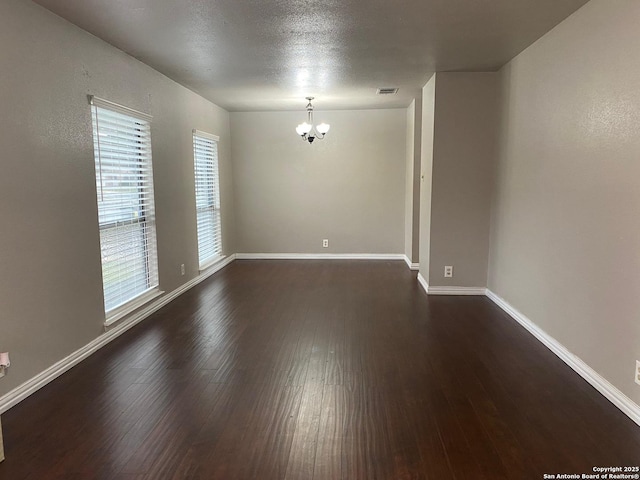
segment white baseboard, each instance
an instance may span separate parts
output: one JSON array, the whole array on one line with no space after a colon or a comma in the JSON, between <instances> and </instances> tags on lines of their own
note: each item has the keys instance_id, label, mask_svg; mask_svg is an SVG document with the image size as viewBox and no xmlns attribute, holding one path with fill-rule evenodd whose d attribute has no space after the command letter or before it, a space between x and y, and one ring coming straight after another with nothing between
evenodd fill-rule
<instances>
[{"instance_id":1,"label":"white baseboard","mask_svg":"<svg viewBox=\"0 0 640 480\"><path fill-rule=\"evenodd\" d=\"M113 340L173 300L180 295L226 266L235 259L235 255L228 255L193 279L171 292L159 298L144 308L109 328L101 335L86 345L51 366L42 372L4 395L0 399L0 414L5 412L12 407L52 381Z\"/></svg>"},{"instance_id":2,"label":"white baseboard","mask_svg":"<svg viewBox=\"0 0 640 480\"><path fill-rule=\"evenodd\" d=\"M640 406L633 401L594 370L582 360L571 352L563 345L543 330L531 320L489 289L487 289L487 296L542 343L618 408L640 426Z\"/></svg>"},{"instance_id":3,"label":"white baseboard","mask_svg":"<svg viewBox=\"0 0 640 480\"><path fill-rule=\"evenodd\" d=\"M486 287L469 287L447 286L429 286L427 292L428 294L433 295L479 295L483 296L486 295Z\"/></svg>"},{"instance_id":4,"label":"white baseboard","mask_svg":"<svg viewBox=\"0 0 640 480\"><path fill-rule=\"evenodd\" d=\"M415 271L419 270L419 263L412 263L408 256L404 254L404 258L405 262L409 268L411 270L415 270Z\"/></svg>"},{"instance_id":5,"label":"white baseboard","mask_svg":"<svg viewBox=\"0 0 640 480\"><path fill-rule=\"evenodd\" d=\"M425 292L430 295L486 295L487 288L483 287L468 287L446 286L429 286L428 283L422 274L418 272L417 280Z\"/></svg>"},{"instance_id":6,"label":"white baseboard","mask_svg":"<svg viewBox=\"0 0 640 480\"><path fill-rule=\"evenodd\" d=\"M311 260L315 259L326 260L404 260L404 254L364 254L360 253L348 254L296 253L237 253L235 258L239 260L250 259L283 260Z\"/></svg>"},{"instance_id":7,"label":"white baseboard","mask_svg":"<svg viewBox=\"0 0 640 480\"><path fill-rule=\"evenodd\" d=\"M379 260L404 260L404 255L396 254L242 254L234 254L226 257L190 281L152 303L132 316L118 323L88 344L61 360L26 382L0 397L0 415L62 374L161 308L180 295L226 266L236 259L356 259ZM430 287L420 272L417 276L420 285L428 294L469 295L480 295L484 294L520 324L638 425L640 425L640 406L633 401L555 339L489 289L461 287Z\"/></svg>"},{"instance_id":8,"label":"white baseboard","mask_svg":"<svg viewBox=\"0 0 640 480\"><path fill-rule=\"evenodd\" d=\"M417 275L417 279L420 285L427 294L429 289L429 288L428 284L426 280L420 272Z\"/></svg>"}]
</instances>

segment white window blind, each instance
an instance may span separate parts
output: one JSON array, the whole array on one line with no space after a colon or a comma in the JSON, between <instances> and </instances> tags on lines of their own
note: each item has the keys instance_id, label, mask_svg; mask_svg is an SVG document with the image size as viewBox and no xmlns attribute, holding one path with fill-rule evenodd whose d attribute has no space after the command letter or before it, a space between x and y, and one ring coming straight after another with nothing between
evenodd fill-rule
<instances>
[{"instance_id":1,"label":"white window blind","mask_svg":"<svg viewBox=\"0 0 640 480\"><path fill-rule=\"evenodd\" d=\"M218 137L210 134L194 130L193 134L195 177L195 185L197 220L198 248L200 269L204 268L222 254L219 183L218 162Z\"/></svg>"},{"instance_id":2,"label":"white window blind","mask_svg":"<svg viewBox=\"0 0 640 480\"><path fill-rule=\"evenodd\" d=\"M94 147L104 298L106 316L153 289L158 285L157 253L150 130L150 116L91 96Z\"/></svg>"}]
</instances>

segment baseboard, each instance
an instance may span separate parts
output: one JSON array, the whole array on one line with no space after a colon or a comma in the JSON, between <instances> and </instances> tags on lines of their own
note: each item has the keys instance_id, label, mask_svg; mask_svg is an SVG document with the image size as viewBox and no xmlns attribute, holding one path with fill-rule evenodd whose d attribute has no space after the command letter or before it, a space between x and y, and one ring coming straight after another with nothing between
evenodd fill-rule
<instances>
[{"instance_id":1,"label":"baseboard","mask_svg":"<svg viewBox=\"0 0 640 480\"><path fill-rule=\"evenodd\" d=\"M5 412L9 409L58 377L104 346L109 343L180 295L226 266L235 259L235 255L229 255L203 272L198 276L171 292L161 297L144 308L110 327L101 335L86 345L51 366L42 372L4 395L0 399L0 414Z\"/></svg>"},{"instance_id":2,"label":"baseboard","mask_svg":"<svg viewBox=\"0 0 640 480\"><path fill-rule=\"evenodd\" d=\"M487 288L483 287L468 287L446 286L429 286L428 283L421 273L418 273L417 280L425 292L430 295L486 295Z\"/></svg>"},{"instance_id":3,"label":"baseboard","mask_svg":"<svg viewBox=\"0 0 640 480\"><path fill-rule=\"evenodd\" d=\"M76 365L96 351L112 341L183 293L215 273L236 259L349 259L394 260L404 259L404 255L352 254L237 254L228 256L195 278L154 302L134 315L118 323L93 341L61 360L26 382L0 397L0 415ZM638 425L640 425L640 406L633 401L560 343L500 297L489 289L461 287L429 287L422 274L418 273L417 278L420 285L428 294L469 295L480 295L484 294L520 324Z\"/></svg>"},{"instance_id":4,"label":"baseboard","mask_svg":"<svg viewBox=\"0 0 640 480\"><path fill-rule=\"evenodd\" d=\"M5 460L4 447L2 430L1 418L0 420L0 462L4 461Z\"/></svg>"},{"instance_id":5,"label":"baseboard","mask_svg":"<svg viewBox=\"0 0 640 480\"><path fill-rule=\"evenodd\" d=\"M168 294L164 295L144 308L135 312L122 322L116 323L114 327L106 326L108 331L121 327L121 323L125 325L128 329L146 318L166 305L186 291L203 281L223 268L236 259L234 254L223 257L217 262L209 266L196 277L182 285Z\"/></svg>"},{"instance_id":6,"label":"baseboard","mask_svg":"<svg viewBox=\"0 0 640 480\"><path fill-rule=\"evenodd\" d=\"M433 295L479 295L483 296L486 295L486 287L469 287L447 286L429 286L427 292L428 294Z\"/></svg>"},{"instance_id":7,"label":"baseboard","mask_svg":"<svg viewBox=\"0 0 640 480\"><path fill-rule=\"evenodd\" d=\"M235 258L239 260L252 259L275 260L310 260L314 259L329 260L404 260L404 254L363 254L359 253L347 254L338 254L294 253L237 253Z\"/></svg>"},{"instance_id":8,"label":"baseboard","mask_svg":"<svg viewBox=\"0 0 640 480\"><path fill-rule=\"evenodd\" d=\"M485 295L508 314L555 354L570 367L637 424L640 426L640 406L604 378L578 357L572 353L563 345L533 322L488 288Z\"/></svg>"},{"instance_id":9,"label":"baseboard","mask_svg":"<svg viewBox=\"0 0 640 480\"><path fill-rule=\"evenodd\" d=\"M429 288L428 284L426 280L420 272L417 275L417 279L420 285L427 294L429 289Z\"/></svg>"},{"instance_id":10,"label":"baseboard","mask_svg":"<svg viewBox=\"0 0 640 480\"><path fill-rule=\"evenodd\" d=\"M419 263L412 263L408 256L406 255L403 256L405 261L410 270L415 270L415 271L419 270Z\"/></svg>"}]
</instances>

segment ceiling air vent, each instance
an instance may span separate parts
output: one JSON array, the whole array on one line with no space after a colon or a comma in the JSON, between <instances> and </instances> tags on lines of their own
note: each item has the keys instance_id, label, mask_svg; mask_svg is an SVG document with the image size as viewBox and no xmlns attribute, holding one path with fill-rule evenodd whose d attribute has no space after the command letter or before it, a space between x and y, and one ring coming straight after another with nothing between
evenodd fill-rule
<instances>
[{"instance_id":1,"label":"ceiling air vent","mask_svg":"<svg viewBox=\"0 0 640 480\"><path fill-rule=\"evenodd\" d=\"M378 88L377 90L377 94L380 95L392 95L397 93L398 92L398 88Z\"/></svg>"}]
</instances>

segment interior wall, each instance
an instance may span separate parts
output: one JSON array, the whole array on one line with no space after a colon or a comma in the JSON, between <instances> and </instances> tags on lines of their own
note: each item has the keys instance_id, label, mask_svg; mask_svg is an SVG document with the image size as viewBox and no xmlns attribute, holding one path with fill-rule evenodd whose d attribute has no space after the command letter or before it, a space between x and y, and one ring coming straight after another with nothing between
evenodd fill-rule
<instances>
[{"instance_id":1,"label":"interior wall","mask_svg":"<svg viewBox=\"0 0 640 480\"><path fill-rule=\"evenodd\" d=\"M451 72L447 73L437 73L433 153L429 271L428 284L434 286L486 287L488 263L491 197L495 164L498 121L498 75L494 73ZM453 266L453 278L444 278L444 265Z\"/></svg>"},{"instance_id":2,"label":"interior wall","mask_svg":"<svg viewBox=\"0 0 640 480\"><path fill-rule=\"evenodd\" d=\"M295 133L295 126L305 120L305 111L293 112L251 112L231 113L232 144L238 249L242 253L344 253L403 254L404 248L406 109L347 111L315 111L316 123L323 121L332 125L326 138L310 144L301 140ZM329 239L329 248L322 248L322 239Z\"/></svg>"},{"instance_id":3,"label":"interior wall","mask_svg":"<svg viewBox=\"0 0 640 480\"><path fill-rule=\"evenodd\" d=\"M419 273L427 282L429 278L431 222L431 211L433 156L434 136L436 93L436 75L434 74L425 85L422 90L420 166L420 188L419 195L420 199L419 214Z\"/></svg>"},{"instance_id":4,"label":"interior wall","mask_svg":"<svg viewBox=\"0 0 640 480\"><path fill-rule=\"evenodd\" d=\"M422 90L407 108L406 162L405 170L405 254L412 264L419 264L419 249L420 235L419 231L420 217L420 189L422 122Z\"/></svg>"},{"instance_id":5,"label":"interior wall","mask_svg":"<svg viewBox=\"0 0 640 480\"><path fill-rule=\"evenodd\" d=\"M92 94L154 115L151 127L158 238L160 287L168 293L198 274L192 139L192 128L220 135L220 164L225 252L234 252L233 199L231 173L228 113L141 63L31 2L3 0L0 4L0 99L3 113L0 117L0 155L3 171L0 177L0 311L0 351L10 351L12 363L7 375L0 380L0 395L9 391L96 338L103 332L104 318L91 116L87 95ZM186 276L179 275L182 262L186 267Z\"/></svg>"},{"instance_id":6,"label":"interior wall","mask_svg":"<svg viewBox=\"0 0 640 480\"><path fill-rule=\"evenodd\" d=\"M405 154L406 158L405 169L405 231L404 236L405 240L404 255L413 262L413 228L414 206L413 200L414 196L414 148L415 126L415 110L416 102L414 99L406 110L406 139Z\"/></svg>"},{"instance_id":7,"label":"interior wall","mask_svg":"<svg viewBox=\"0 0 640 480\"><path fill-rule=\"evenodd\" d=\"M633 0L592 0L502 69L502 122L497 182L492 219L489 287L574 353L635 402L640 404L640 387L634 383L635 360L640 358L640 190L637 185L640 174L640 64L637 59L640 48L640 2Z\"/></svg>"},{"instance_id":8,"label":"interior wall","mask_svg":"<svg viewBox=\"0 0 640 480\"><path fill-rule=\"evenodd\" d=\"M421 181L420 177L421 169L422 131L422 89L417 94L414 104L414 120L413 124L414 132L413 139L414 145L413 145L412 192L412 250L410 258L413 263L419 263L420 223L420 193Z\"/></svg>"}]
</instances>

